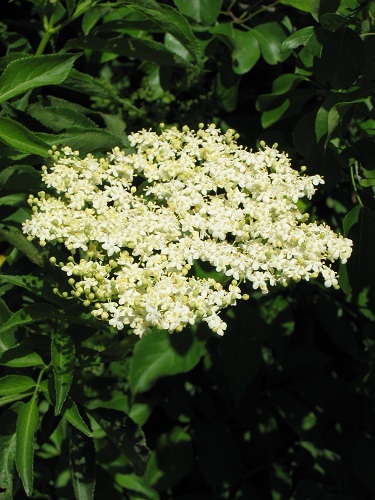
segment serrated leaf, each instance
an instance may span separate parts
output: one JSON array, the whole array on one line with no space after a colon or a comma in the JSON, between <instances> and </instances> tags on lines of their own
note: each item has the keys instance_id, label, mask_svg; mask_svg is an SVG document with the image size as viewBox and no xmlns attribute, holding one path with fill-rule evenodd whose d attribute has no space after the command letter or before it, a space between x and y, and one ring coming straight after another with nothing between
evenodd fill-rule
<instances>
[{"instance_id":1,"label":"serrated leaf","mask_svg":"<svg viewBox=\"0 0 375 500\"><path fill-rule=\"evenodd\" d=\"M166 48L164 44L153 40L124 36L116 36L106 39L91 35L74 39L68 42L69 47L81 49L85 49L119 55L134 58L141 60L152 62L157 64L181 67L190 67L191 64Z\"/></svg>"},{"instance_id":2,"label":"serrated leaf","mask_svg":"<svg viewBox=\"0 0 375 500\"><path fill-rule=\"evenodd\" d=\"M94 497L95 484L96 480L95 467L95 449L93 439L88 437L75 429L74 427L70 427L70 450L69 454L70 464L70 470L75 497L78 500L92 500Z\"/></svg>"},{"instance_id":3,"label":"serrated leaf","mask_svg":"<svg viewBox=\"0 0 375 500\"><path fill-rule=\"evenodd\" d=\"M17 187L19 190L19 186L27 184L29 190L32 191L40 186L40 173L33 167L29 165L14 165L7 167L0 172L0 186L9 189L14 189Z\"/></svg>"},{"instance_id":4,"label":"serrated leaf","mask_svg":"<svg viewBox=\"0 0 375 500\"><path fill-rule=\"evenodd\" d=\"M54 373L55 389L55 415L61 414L62 407L68 395L72 381L75 367L75 346L70 336L62 329L53 335L51 346L51 361Z\"/></svg>"},{"instance_id":5,"label":"serrated leaf","mask_svg":"<svg viewBox=\"0 0 375 500\"><path fill-rule=\"evenodd\" d=\"M13 487L14 471L16 447L16 431L17 409L19 403L17 403L3 412L0 418L0 488L2 491L0 498L4 500L8 498L11 500L13 497Z\"/></svg>"},{"instance_id":6,"label":"serrated leaf","mask_svg":"<svg viewBox=\"0 0 375 500\"><path fill-rule=\"evenodd\" d=\"M190 25L184 16L176 9L167 5L163 5L153 0L125 0L124 3L128 5L133 9L139 12L161 28L162 32L169 33L175 37L189 52L193 57L195 61L198 65L201 65L201 55L199 45L195 37Z\"/></svg>"},{"instance_id":7,"label":"serrated leaf","mask_svg":"<svg viewBox=\"0 0 375 500\"><path fill-rule=\"evenodd\" d=\"M20 151L27 153L35 154L44 157L48 157L48 145L37 136L22 125L10 118L0 116L0 140Z\"/></svg>"},{"instance_id":8,"label":"serrated leaf","mask_svg":"<svg viewBox=\"0 0 375 500\"><path fill-rule=\"evenodd\" d=\"M129 378L131 389L134 395L140 392L144 392L151 388L160 377L188 372L199 362L205 351L205 342L196 338L191 332L186 332L176 333L172 335L164 331L157 331L141 339L135 346L133 355L130 363Z\"/></svg>"},{"instance_id":9,"label":"serrated leaf","mask_svg":"<svg viewBox=\"0 0 375 500\"><path fill-rule=\"evenodd\" d=\"M12 315L7 321L0 326L0 335L12 329L20 326L24 326L48 319L59 317L62 314L53 306L45 303L36 304L28 305L14 313Z\"/></svg>"},{"instance_id":10,"label":"serrated leaf","mask_svg":"<svg viewBox=\"0 0 375 500\"><path fill-rule=\"evenodd\" d=\"M0 275L0 282L12 284L23 288L27 290L36 296L44 299L60 307L66 306L66 300L53 293L50 284L45 280L33 275Z\"/></svg>"},{"instance_id":11,"label":"serrated leaf","mask_svg":"<svg viewBox=\"0 0 375 500\"><path fill-rule=\"evenodd\" d=\"M61 106L42 106L39 104L30 105L27 110L30 115L44 125L54 131L59 132L65 129L74 128L74 127L81 128L85 127L89 129L98 126L95 122L77 110Z\"/></svg>"},{"instance_id":12,"label":"serrated leaf","mask_svg":"<svg viewBox=\"0 0 375 500\"><path fill-rule=\"evenodd\" d=\"M19 59L10 63L6 68L0 78L0 103L27 91L39 87L49 85L56 85L62 82L68 75L73 66L74 61L81 55L78 54L50 54L52 55L36 56Z\"/></svg>"},{"instance_id":13,"label":"serrated leaf","mask_svg":"<svg viewBox=\"0 0 375 500\"><path fill-rule=\"evenodd\" d=\"M109 438L115 445L130 461L133 465L135 472L140 475L144 474L149 456L149 450L145 444L144 435L140 427L126 414L118 410L102 408L96 408L95 410L91 410L91 414L106 433Z\"/></svg>"},{"instance_id":14,"label":"serrated leaf","mask_svg":"<svg viewBox=\"0 0 375 500\"><path fill-rule=\"evenodd\" d=\"M18 394L27 391L36 385L36 383L31 377L20 375L8 375L0 378L0 396L5 396L9 395Z\"/></svg>"},{"instance_id":15,"label":"serrated leaf","mask_svg":"<svg viewBox=\"0 0 375 500\"><path fill-rule=\"evenodd\" d=\"M54 135L44 134L39 134L44 140L52 145L54 144L64 146L69 145L72 149L79 150L83 155L89 152L100 151L104 150L107 151L116 146L125 147L128 143L127 137L125 135L120 138L106 130L100 129L78 129L67 132Z\"/></svg>"},{"instance_id":16,"label":"serrated leaf","mask_svg":"<svg viewBox=\"0 0 375 500\"><path fill-rule=\"evenodd\" d=\"M89 96L93 96L110 99L121 104L122 100L115 92L115 88L111 87L107 84L99 79L92 76L88 74L80 72L74 69L70 73L68 77L64 82L62 86L75 91L84 93Z\"/></svg>"},{"instance_id":17,"label":"serrated leaf","mask_svg":"<svg viewBox=\"0 0 375 500\"><path fill-rule=\"evenodd\" d=\"M92 433L80 414L77 405L70 396L68 396L62 409L61 414L64 419L65 419L73 426L81 432L83 432L86 436L91 437ZM48 402L53 406L53 401L55 394L53 383L51 379L42 381L41 388Z\"/></svg>"},{"instance_id":18,"label":"serrated leaf","mask_svg":"<svg viewBox=\"0 0 375 500\"><path fill-rule=\"evenodd\" d=\"M80 414L76 403L68 396L68 397L64 406L61 413L64 418L73 426L88 437L92 437L92 433Z\"/></svg>"},{"instance_id":19,"label":"serrated leaf","mask_svg":"<svg viewBox=\"0 0 375 500\"><path fill-rule=\"evenodd\" d=\"M44 366L44 362L40 355L32 349L29 342L27 340L15 346L3 350L4 345L3 341L1 346L2 352L0 359L0 365L16 368L22 368L36 366Z\"/></svg>"},{"instance_id":20,"label":"serrated leaf","mask_svg":"<svg viewBox=\"0 0 375 500\"><path fill-rule=\"evenodd\" d=\"M0 321L1 323L5 322L11 317L12 313L12 312L8 307L4 300L0 297Z\"/></svg>"},{"instance_id":21,"label":"serrated leaf","mask_svg":"<svg viewBox=\"0 0 375 500\"><path fill-rule=\"evenodd\" d=\"M34 478L33 469L34 447L34 437L38 423L38 411L36 399L33 397L29 402L25 403L18 414L16 436L16 466L24 487L25 491L28 496L31 496L33 491L33 482Z\"/></svg>"}]
</instances>

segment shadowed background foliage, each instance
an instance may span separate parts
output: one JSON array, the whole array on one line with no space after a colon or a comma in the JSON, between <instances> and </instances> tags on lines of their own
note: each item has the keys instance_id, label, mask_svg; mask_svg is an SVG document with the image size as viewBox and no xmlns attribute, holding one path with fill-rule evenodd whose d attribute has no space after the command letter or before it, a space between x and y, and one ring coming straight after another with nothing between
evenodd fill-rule
<instances>
[{"instance_id":1,"label":"shadowed background foliage","mask_svg":"<svg viewBox=\"0 0 375 500\"><path fill-rule=\"evenodd\" d=\"M0 498L71 499L222 499L367 500L375 497L375 426L374 389L375 335L374 258L375 238L374 185L375 3L369 0L246 0L129 0L109 3L101 0L9 0L0 24L1 57L0 62L1 245L0 304ZM41 189L40 170L53 143L101 155L115 146L129 150L126 134L143 128L159 130L159 123L197 126L201 122L238 130L242 145L256 149L261 139L289 153L296 169L306 164L308 174L323 174L326 183L311 201L305 200L299 207L354 240L354 253L347 266L340 267L340 291L325 288L321 281L295 284L263 295L248 288L251 300L226 311L227 333L220 339L200 325L179 333L156 332L140 340L127 331L118 332L93 318L79 303L54 294L52 288L68 289L61 274L48 263L49 248L38 248L23 237L20 226L30 213L27 196ZM212 271L198 266L197 273L205 278Z\"/></svg>"}]
</instances>

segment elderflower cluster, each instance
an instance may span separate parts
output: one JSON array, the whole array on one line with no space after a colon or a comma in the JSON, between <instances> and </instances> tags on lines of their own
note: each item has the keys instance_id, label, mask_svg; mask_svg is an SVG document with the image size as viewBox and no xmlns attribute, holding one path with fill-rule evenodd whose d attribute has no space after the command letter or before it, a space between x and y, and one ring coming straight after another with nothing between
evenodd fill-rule
<instances>
[{"instance_id":1,"label":"elderflower cluster","mask_svg":"<svg viewBox=\"0 0 375 500\"><path fill-rule=\"evenodd\" d=\"M68 147L52 152L55 162L51 168L43 167L42 178L49 191L28 198L34 212L23 228L29 239L37 238L43 247L48 241L63 244L72 253L66 261L59 264L68 277L72 295L92 307L92 314L120 330L126 325L141 337L155 327L173 332L199 320L205 321L213 332L223 334L227 324L218 316L221 310L249 296L242 293L239 284L246 281L266 294L270 286L322 276L326 287L338 287L337 274L329 265L338 258L345 264L351 253L352 242L333 232L327 224L307 223L308 215L300 212L296 204L301 197L311 198L317 186L324 182L320 176L307 176L292 169L287 155L263 144L261 150L254 153L239 147L233 130L223 133L212 125L194 131L185 126L180 130L174 127L157 134L146 130L129 135L129 140L134 152L127 155L117 147L103 159L89 154L83 159ZM197 262L206 263L227 278L219 281L195 277L193 265Z\"/></svg>"}]
</instances>

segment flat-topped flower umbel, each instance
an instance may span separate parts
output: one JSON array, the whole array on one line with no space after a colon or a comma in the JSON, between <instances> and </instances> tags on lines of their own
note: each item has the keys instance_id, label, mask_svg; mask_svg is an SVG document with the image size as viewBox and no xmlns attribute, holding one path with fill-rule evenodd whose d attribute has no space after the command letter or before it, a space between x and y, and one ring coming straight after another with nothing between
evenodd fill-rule
<instances>
[{"instance_id":1,"label":"flat-topped flower umbel","mask_svg":"<svg viewBox=\"0 0 375 500\"><path fill-rule=\"evenodd\" d=\"M68 276L73 295L92 308L92 314L119 329L128 326L138 335L149 333L152 327L177 332L200 319L206 322L213 332L223 335L226 325L218 315L222 309L248 296L242 293L239 285L246 280L266 294L269 286L323 276L325 286L338 288L337 274L329 265L339 258L344 264L351 254L352 241L334 233L326 224L308 223L308 215L300 212L296 204L301 197L311 198L317 186L325 181L319 176L308 176L291 168L287 155L264 145L260 151L251 152L237 145L234 130L223 133L212 125L194 131L185 126L180 130L174 127L163 131L160 135L146 129L128 136L134 152L126 155L118 147L99 160L90 154L80 160L79 153L67 148L52 152L55 163L51 168L43 167L42 179L49 190L29 199L34 214L22 227L30 239L37 238L42 246L49 242L64 244L71 254L67 260L58 264ZM227 276L228 280L201 279L192 273L195 261L207 262L217 271Z\"/></svg>"}]
</instances>

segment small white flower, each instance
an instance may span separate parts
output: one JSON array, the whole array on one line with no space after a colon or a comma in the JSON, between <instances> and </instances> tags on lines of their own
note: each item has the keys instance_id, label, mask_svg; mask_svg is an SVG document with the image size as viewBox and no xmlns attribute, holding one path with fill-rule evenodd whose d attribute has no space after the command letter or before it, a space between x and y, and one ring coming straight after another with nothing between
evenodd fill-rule
<instances>
[{"instance_id":1,"label":"small white flower","mask_svg":"<svg viewBox=\"0 0 375 500\"><path fill-rule=\"evenodd\" d=\"M98 159L90 154L80 160L78 153L66 147L50 169L43 168L42 180L50 191L29 199L34 214L22 226L29 238L37 238L41 246L62 241L72 254L68 262L61 264L62 271L66 273L72 286L72 295L93 304L93 315L119 330L129 326L138 336L147 335L154 326L173 332L202 319L216 334L223 335L226 325L217 314L243 297L238 284L245 280L264 293L277 284L287 285L290 281L309 280L322 274L325 286L338 288L337 273L327 265L339 259L345 263L352 253L352 241L334 233L326 224L307 223L308 215L299 213L297 202L304 196L311 198L317 186L325 181L319 176L307 176L292 169L288 156L266 145L258 152L248 151L235 143L233 130L223 133L213 125L195 132L184 125L182 131L176 128L166 129L160 134L145 130L129 135L129 140L136 153L127 155L117 147L104 158ZM198 260L235 281L225 287L211 278L205 279L194 276L194 265ZM146 184L145 192L137 187ZM80 254L79 263L73 259Z\"/></svg>"}]
</instances>

